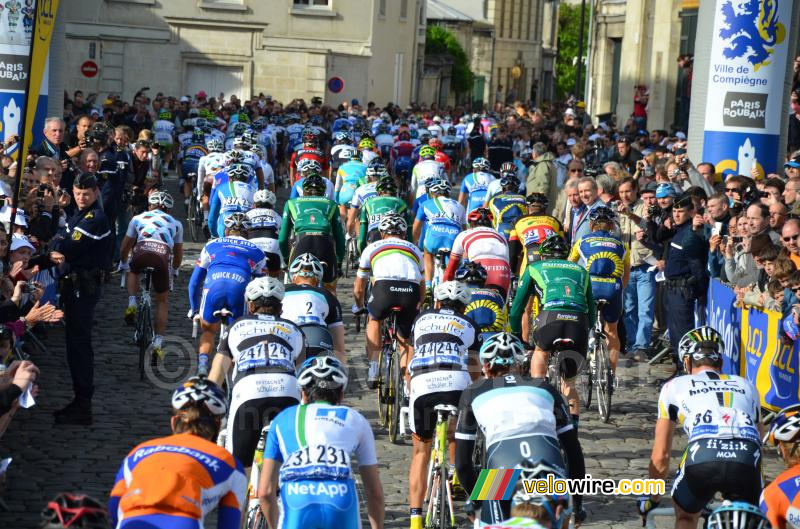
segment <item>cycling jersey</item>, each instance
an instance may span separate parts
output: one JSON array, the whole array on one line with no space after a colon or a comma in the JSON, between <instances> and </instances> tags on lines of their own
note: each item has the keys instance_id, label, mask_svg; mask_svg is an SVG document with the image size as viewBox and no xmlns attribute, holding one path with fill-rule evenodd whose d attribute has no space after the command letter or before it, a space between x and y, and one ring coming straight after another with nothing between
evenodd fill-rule
<instances>
[{"instance_id":1,"label":"cycling jersey","mask_svg":"<svg viewBox=\"0 0 800 529\"><path fill-rule=\"evenodd\" d=\"M350 208L359 209L367 199L377 195L376 186L378 182L372 182L361 185L357 188L350 203Z\"/></svg>"},{"instance_id":2,"label":"cycling jersey","mask_svg":"<svg viewBox=\"0 0 800 529\"><path fill-rule=\"evenodd\" d=\"M426 201L417 212L416 219L425 223L426 231L423 246L424 250L430 253L434 253L442 248L450 249L455 239L464 226L466 214L463 206L453 199L446 197L437 197Z\"/></svg>"},{"instance_id":3,"label":"cycling jersey","mask_svg":"<svg viewBox=\"0 0 800 529\"><path fill-rule=\"evenodd\" d=\"M472 290L470 301L465 310L465 315L473 320L478 327L481 333L492 333L501 332L506 329L507 319L507 315L505 303L505 298L497 290L490 288L478 288Z\"/></svg>"},{"instance_id":4,"label":"cycling jersey","mask_svg":"<svg viewBox=\"0 0 800 529\"><path fill-rule=\"evenodd\" d=\"M360 210L359 223L358 248L362 249L366 246L369 233L370 235L377 232L379 224L384 215L395 213L405 217L408 228L407 238L410 238L412 226L411 215L406 202L395 196L377 196L377 195L368 199Z\"/></svg>"},{"instance_id":5,"label":"cycling jersey","mask_svg":"<svg viewBox=\"0 0 800 529\"><path fill-rule=\"evenodd\" d=\"M347 161L338 167L335 186L335 200L340 205L349 205L352 200L357 188L366 183L366 167L363 163L355 161Z\"/></svg>"},{"instance_id":6,"label":"cycling jersey","mask_svg":"<svg viewBox=\"0 0 800 529\"><path fill-rule=\"evenodd\" d=\"M501 185L501 180L498 178L488 184L486 193L485 198L485 205L494 197L504 193L503 189ZM522 179L518 188L516 194L524 195L526 193L525 180L526 179Z\"/></svg>"},{"instance_id":7,"label":"cycling jersey","mask_svg":"<svg viewBox=\"0 0 800 529\"><path fill-rule=\"evenodd\" d=\"M449 175L451 168L451 160L449 156L445 152L441 151L437 151L435 155L435 161L442 164L445 173Z\"/></svg>"},{"instance_id":8,"label":"cycling jersey","mask_svg":"<svg viewBox=\"0 0 800 529\"><path fill-rule=\"evenodd\" d=\"M278 240L278 231L282 223L282 216L274 210L265 208L255 208L247 211L246 215L251 224L251 229L249 232L249 240L260 248L266 256L267 269L272 273L276 273L284 267L284 263Z\"/></svg>"},{"instance_id":9,"label":"cycling jersey","mask_svg":"<svg viewBox=\"0 0 800 529\"><path fill-rule=\"evenodd\" d=\"M402 158L410 158L414 150L414 144L410 141L405 141L401 140L395 142L392 147L392 159L396 161L397 159Z\"/></svg>"},{"instance_id":10,"label":"cycling jersey","mask_svg":"<svg viewBox=\"0 0 800 529\"><path fill-rule=\"evenodd\" d=\"M586 268L592 277L621 279L626 266L629 265L630 259L627 245L607 231L595 231L581 238L573 246L568 260L578 262Z\"/></svg>"},{"instance_id":11,"label":"cycling jersey","mask_svg":"<svg viewBox=\"0 0 800 529\"><path fill-rule=\"evenodd\" d=\"M336 258L340 263L345 253L345 240L344 233L336 203L324 197L298 197L290 200L286 203L279 238L280 247L285 260L289 261L289 235L293 232L298 239L304 235L309 234L327 236L333 235Z\"/></svg>"},{"instance_id":12,"label":"cycling jersey","mask_svg":"<svg viewBox=\"0 0 800 529\"><path fill-rule=\"evenodd\" d=\"M563 228L560 222L552 216L546 215L536 215L528 214L519 218L514 224L512 229L509 234L509 243L513 245L516 242L522 246L523 258L520 263L520 275L528 263L535 262L535 257L538 256L538 247L545 238L551 234L556 233L564 236Z\"/></svg>"},{"instance_id":13,"label":"cycling jersey","mask_svg":"<svg viewBox=\"0 0 800 529\"><path fill-rule=\"evenodd\" d=\"M198 436L183 433L144 442L133 449L125 458L116 476L115 483L110 495L109 510L113 526L118 528L147 526L168 528L173 527L186 528L192 526L186 523L194 519L197 529L204 527L204 517L218 506L218 529L237 529L240 524L240 513L245 497L247 484L241 463L224 448Z\"/></svg>"},{"instance_id":14,"label":"cycling jersey","mask_svg":"<svg viewBox=\"0 0 800 529\"><path fill-rule=\"evenodd\" d=\"M480 263L486 270L487 274L485 285L498 287L507 294L510 284L510 276L509 253L507 241L495 230L487 227L479 227L460 232L453 242L450 256L444 276L445 281L454 277L462 257L468 261Z\"/></svg>"},{"instance_id":15,"label":"cycling jersey","mask_svg":"<svg viewBox=\"0 0 800 529\"><path fill-rule=\"evenodd\" d=\"M291 321L301 326L310 324L327 326L329 328L335 328L343 325L341 304L336 297L326 289L309 285L286 285L282 309L281 317Z\"/></svg>"},{"instance_id":16,"label":"cycling jersey","mask_svg":"<svg viewBox=\"0 0 800 529\"><path fill-rule=\"evenodd\" d=\"M195 143L191 143L182 149L183 159L191 159L199 161L199 159L208 154L208 150L204 144Z\"/></svg>"},{"instance_id":17,"label":"cycling jersey","mask_svg":"<svg viewBox=\"0 0 800 529\"><path fill-rule=\"evenodd\" d=\"M212 191L218 187L222 186L227 185L230 180L229 175L227 169L223 169L214 174L212 179L211 186ZM258 184L256 173L250 170L247 182L251 187L257 188Z\"/></svg>"},{"instance_id":18,"label":"cycling jersey","mask_svg":"<svg viewBox=\"0 0 800 529\"><path fill-rule=\"evenodd\" d=\"M346 529L360 529L360 517L356 486L351 474L351 458L354 453L360 466L378 465L373 434L368 421L357 411L346 406L315 403L314 404L293 406L281 412L274 420L265 447L264 458L282 463L279 471L280 499L282 506L281 529L321 529L331 527Z\"/></svg>"},{"instance_id":19,"label":"cycling jersey","mask_svg":"<svg viewBox=\"0 0 800 529\"><path fill-rule=\"evenodd\" d=\"M800 527L800 465L796 465L779 474L762 492L760 500L760 507L770 521L772 529L783 529Z\"/></svg>"},{"instance_id":20,"label":"cycling jersey","mask_svg":"<svg viewBox=\"0 0 800 529\"><path fill-rule=\"evenodd\" d=\"M488 208L494 216L493 227L508 241L510 237L510 233L518 219L526 213L525 197L516 194L506 193L502 193L489 199Z\"/></svg>"},{"instance_id":21,"label":"cycling jersey","mask_svg":"<svg viewBox=\"0 0 800 529\"><path fill-rule=\"evenodd\" d=\"M298 146L302 145L302 132L304 128L303 124L294 123L287 126L285 130L288 137L287 148L287 152L293 152Z\"/></svg>"},{"instance_id":22,"label":"cycling jersey","mask_svg":"<svg viewBox=\"0 0 800 529\"><path fill-rule=\"evenodd\" d=\"M245 213L252 207L254 194L256 190L255 187L246 182L234 181L229 181L226 185L222 185L217 187L211 192L208 222L209 227L212 237L218 237L224 234L225 231L224 220L231 215L238 212Z\"/></svg>"},{"instance_id":23,"label":"cycling jersey","mask_svg":"<svg viewBox=\"0 0 800 529\"><path fill-rule=\"evenodd\" d=\"M360 255L357 277L364 278L372 277L372 281L385 280L404 280L418 283L422 279L423 265L423 259L422 254L417 246L405 240L393 237L389 237L375 242L368 245Z\"/></svg>"},{"instance_id":24,"label":"cycling jersey","mask_svg":"<svg viewBox=\"0 0 800 529\"><path fill-rule=\"evenodd\" d=\"M260 314L254 314L240 318L230 326L219 348L219 352L233 360L234 368L233 381L235 386L244 377L265 373L294 375L296 361L300 356L304 348L304 337L298 325L287 319ZM281 385L262 389L271 396L291 396L299 399L299 388L295 385L287 386Z\"/></svg>"},{"instance_id":25,"label":"cycling jersey","mask_svg":"<svg viewBox=\"0 0 800 529\"><path fill-rule=\"evenodd\" d=\"M423 312L417 317L413 327L414 347L414 353L408 366L412 377L412 384L415 377L426 378L430 373L439 369L444 369L466 373L467 369L468 351L477 351L479 346L477 324L468 318L448 309L436 309ZM465 385L460 388L439 386L428 387L426 392L435 391L446 391L454 389L464 389Z\"/></svg>"},{"instance_id":26,"label":"cycling jersey","mask_svg":"<svg viewBox=\"0 0 800 529\"><path fill-rule=\"evenodd\" d=\"M290 194L290 198L295 198L305 196L302 188L305 178L301 178L296 181L292 187ZM334 185L328 178L323 178L326 187L324 197L330 200L335 200L335 195Z\"/></svg>"},{"instance_id":27,"label":"cycling jersey","mask_svg":"<svg viewBox=\"0 0 800 529\"><path fill-rule=\"evenodd\" d=\"M160 210L156 209L142 213L132 218L126 232L126 236L137 241L148 240L165 244L171 249L177 244L183 244L183 225L172 216Z\"/></svg>"},{"instance_id":28,"label":"cycling jersey","mask_svg":"<svg viewBox=\"0 0 800 529\"><path fill-rule=\"evenodd\" d=\"M446 178L445 169L443 164L434 160L422 160L413 167L410 189L414 190L416 198L426 193L425 184L428 180L442 178Z\"/></svg>"},{"instance_id":29,"label":"cycling jersey","mask_svg":"<svg viewBox=\"0 0 800 529\"><path fill-rule=\"evenodd\" d=\"M466 208L468 213L479 207L482 207L485 202L489 184L496 179L492 174L485 172L479 171L467 174L464 178L461 185L460 192L468 196L468 200Z\"/></svg>"},{"instance_id":30,"label":"cycling jersey","mask_svg":"<svg viewBox=\"0 0 800 529\"><path fill-rule=\"evenodd\" d=\"M209 184L215 175L226 167L225 154L220 152L212 152L201 158L198 163L197 196L201 196L203 193L203 187L207 179Z\"/></svg>"},{"instance_id":31,"label":"cycling jersey","mask_svg":"<svg viewBox=\"0 0 800 529\"><path fill-rule=\"evenodd\" d=\"M174 135L175 131L175 126L173 122L166 120L158 120L153 123L152 131L153 131L154 140L165 147L171 147L175 139Z\"/></svg>"}]
</instances>

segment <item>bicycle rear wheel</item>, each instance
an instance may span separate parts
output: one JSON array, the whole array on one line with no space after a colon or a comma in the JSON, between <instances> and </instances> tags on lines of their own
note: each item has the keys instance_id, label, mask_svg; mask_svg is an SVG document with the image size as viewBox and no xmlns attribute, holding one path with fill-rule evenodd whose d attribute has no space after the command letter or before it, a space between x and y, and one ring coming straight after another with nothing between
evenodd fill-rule
<instances>
[{"instance_id":1,"label":"bicycle rear wheel","mask_svg":"<svg viewBox=\"0 0 800 529\"><path fill-rule=\"evenodd\" d=\"M390 409L390 398L389 394L390 388L389 386L390 378L385 375L390 372L391 366L391 352L385 346L379 354L378 373L379 381L378 388L379 404L378 408L380 425L388 428L388 420Z\"/></svg>"},{"instance_id":2,"label":"bicycle rear wheel","mask_svg":"<svg viewBox=\"0 0 800 529\"><path fill-rule=\"evenodd\" d=\"M611 407L611 393L613 384L613 380L608 349L602 338L596 348L596 371L598 379L597 382L598 411L601 419L603 423L607 423L610 417Z\"/></svg>"},{"instance_id":3,"label":"bicycle rear wheel","mask_svg":"<svg viewBox=\"0 0 800 529\"><path fill-rule=\"evenodd\" d=\"M594 390L593 386L595 381L595 377L594 370L596 366L595 362L591 360L593 355L596 359L596 352L593 348L589 354L588 364L580 377L581 391L584 408L589 410L592 400L592 395Z\"/></svg>"},{"instance_id":4,"label":"bicycle rear wheel","mask_svg":"<svg viewBox=\"0 0 800 529\"><path fill-rule=\"evenodd\" d=\"M137 344L139 356L138 361L139 374L140 380L144 380L145 370L145 365L147 352L153 339L153 331L149 304L142 303L139 309L137 327Z\"/></svg>"},{"instance_id":5,"label":"bicycle rear wheel","mask_svg":"<svg viewBox=\"0 0 800 529\"><path fill-rule=\"evenodd\" d=\"M399 420L400 408L402 405L402 394L401 387L402 381L400 371L399 360L396 353L391 354L390 368L388 372L390 381L389 390L389 397L390 401L387 414L389 434L389 439L391 443L397 443L399 428Z\"/></svg>"},{"instance_id":6,"label":"bicycle rear wheel","mask_svg":"<svg viewBox=\"0 0 800 529\"><path fill-rule=\"evenodd\" d=\"M449 529L450 527L448 500L448 482L446 458L442 457L442 462L439 471L439 492L437 500L437 504L438 514L437 519L439 529Z\"/></svg>"}]
</instances>

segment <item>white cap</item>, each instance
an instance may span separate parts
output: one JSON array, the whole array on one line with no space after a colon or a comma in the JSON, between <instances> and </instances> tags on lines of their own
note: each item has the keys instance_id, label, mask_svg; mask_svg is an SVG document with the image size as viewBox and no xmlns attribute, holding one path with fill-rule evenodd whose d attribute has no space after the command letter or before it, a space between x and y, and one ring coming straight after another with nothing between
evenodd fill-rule
<instances>
[{"instance_id":1,"label":"white cap","mask_svg":"<svg viewBox=\"0 0 800 529\"><path fill-rule=\"evenodd\" d=\"M191 101L190 100L187 96L182 96L179 101L182 103L187 102Z\"/></svg>"},{"instance_id":2,"label":"white cap","mask_svg":"<svg viewBox=\"0 0 800 529\"><path fill-rule=\"evenodd\" d=\"M676 132L675 137L683 141L685 141L687 138L686 134L681 131L677 131L679 132Z\"/></svg>"},{"instance_id":3,"label":"white cap","mask_svg":"<svg viewBox=\"0 0 800 529\"><path fill-rule=\"evenodd\" d=\"M570 138L566 140L566 145L569 146L573 146L577 143L575 139L574 138Z\"/></svg>"},{"instance_id":4,"label":"white cap","mask_svg":"<svg viewBox=\"0 0 800 529\"><path fill-rule=\"evenodd\" d=\"M13 234L11 243L10 248L12 252L25 247L29 248L33 251L35 251L35 247L31 244L27 236L22 235L18 234Z\"/></svg>"},{"instance_id":5,"label":"white cap","mask_svg":"<svg viewBox=\"0 0 800 529\"><path fill-rule=\"evenodd\" d=\"M591 135L587 138L591 141L596 141L597 139L604 138L599 134L596 133Z\"/></svg>"},{"instance_id":6,"label":"white cap","mask_svg":"<svg viewBox=\"0 0 800 529\"><path fill-rule=\"evenodd\" d=\"M576 115L573 109L571 108L567 108L564 113L565 116L574 116Z\"/></svg>"}]
</instances>

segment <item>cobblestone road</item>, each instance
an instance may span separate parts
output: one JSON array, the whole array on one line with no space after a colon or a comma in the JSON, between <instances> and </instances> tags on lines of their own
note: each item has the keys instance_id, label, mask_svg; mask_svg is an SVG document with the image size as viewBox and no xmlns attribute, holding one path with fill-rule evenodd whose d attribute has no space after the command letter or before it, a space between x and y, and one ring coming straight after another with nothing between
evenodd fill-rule
<instances>
[{"instance_id":1,"label":"cobblestone road","mask_svg":"<svg viewBox=\"0 0 800 529\"><path fill-rule=\"evenodd\" d=\"M188 309L186 290L192 262L201 246L189 243L183 268L171 300L165 366L149 374L145 381L138 381L136 352L131 342L132 330L121 320L126 298L117 279L106 285L97 311L94 343L96 355L96 390L94 402L94 426L86 428L73 426L54 427L51 413L68 402L71 397L69 374L64 356L63 328L50 328L44 341L48 350L34 355L34 360L42 368L40 397L35 408L18 412L0 445L0 457L13 457L5 499L10 511L0 511L0 528L34 528L44 503L60 491L82 491L106 500L120 461L134 445L152 437L168 435L169 392L193 371L195 358L191 342L191 327L185 316ZM595 409L584 412L581 419L580 438L586 458L587 473L596 478L629 478L646 477L658 394L658 379L667 376L666 367L647 368L638 365L620 369L620 387L615 396L612 418L608 424L600 423ZM409 438L401 445L391 445L384 430L375 428L382 480L386 496L387 527L407 527L407 467L411 452ZM364 388L363 335L356 335L349 313L352 298L351 279L342 281L338 294L345 310L347 345L352 367L346 403L360 410L374 425L378 422L375 396ZM631 528L640 527L632 497L588 497L585 502L590 517L585 527ZM773 450L768 450L766 476L774 477L781 467ZM685 444L685 438L681 433L673 444L673 471ZM665 518L658 527L672 526Z\"/></svg>"}]
</instances>

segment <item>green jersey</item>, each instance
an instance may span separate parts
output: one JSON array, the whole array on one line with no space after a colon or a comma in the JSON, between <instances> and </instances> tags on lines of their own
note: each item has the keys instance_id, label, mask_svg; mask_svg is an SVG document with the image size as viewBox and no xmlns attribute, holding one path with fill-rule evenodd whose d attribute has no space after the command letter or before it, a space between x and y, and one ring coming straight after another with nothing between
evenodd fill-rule
<instances>
[{"instance_id":1,"label":"green jersey","mask_svg":"<svg viewBox=\"0 0 800 529\"><path fill-rule=\"evenodd\" d=\"M585 268L573 262L559 259L550 259L536 262L527 266L520 280L513 304L509 315L512 332L519 333L521 329L521 319L530 296L534 293L538 299L539 310L573 312L577 312L589 315L592 322L595 316L595 303L593 298L590 277Z\"/></svg>"},{"instance_id":2,"label":"green jersey","mask_svg":"<svg viewBox=\"0 0 800 529\"><path fill-rule=\"evenodd\" d=\"M366 246L367 237L368 233L378 229L378 226L382 217L387 214L396 213L404 216L408 226L408 233L410 235L413 221L406 202L395 196L376 196L367 199L360 209L359 218L359 230L358 243L361 250Z\"/></svg>"},{"instance_id":3,"label":"green jersey","mask_svg":"<svg viewBox=\"0 0 800 529\"><path fill-rule=\"evenodd\" d=\"M290 251L289 244L290 235L294 232L296 238L305 235L312 235L333 236L335 242L337 258L341 260L344 256L345 248L344 230L341 224L338 207L335 202L324 197L310 196L304 196L289 200L285 206L279 238L279 243L284 259L288 260Z\"/></svg>"}]
</instances>

